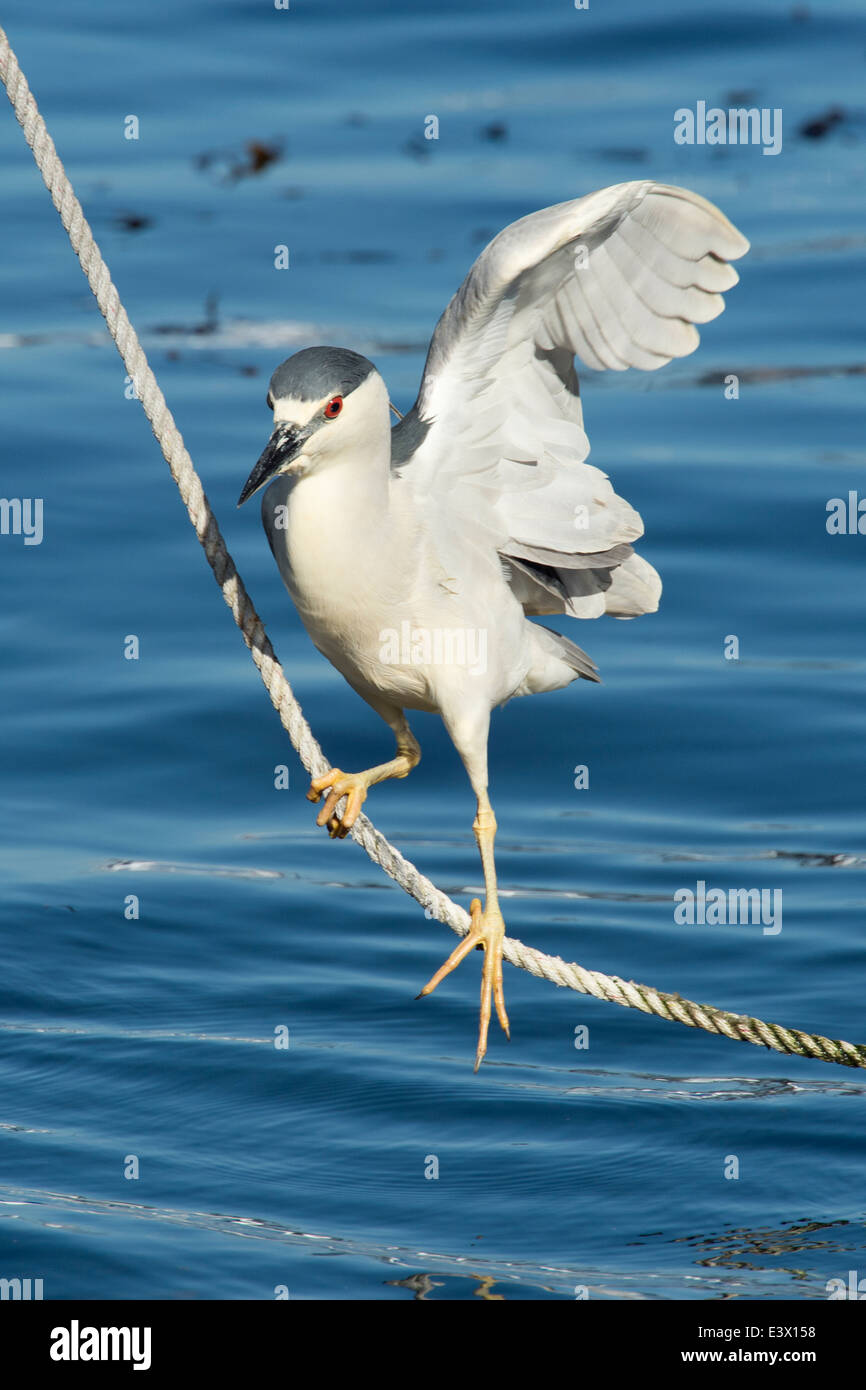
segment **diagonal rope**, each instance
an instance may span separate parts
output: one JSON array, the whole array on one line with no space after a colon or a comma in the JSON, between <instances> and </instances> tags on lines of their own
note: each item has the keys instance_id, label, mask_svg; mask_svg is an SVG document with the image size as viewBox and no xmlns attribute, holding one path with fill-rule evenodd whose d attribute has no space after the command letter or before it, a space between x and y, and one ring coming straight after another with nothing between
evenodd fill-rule
<instances>
[{"instance_id":1,"label":"diagonal rope","mask_svg":"<svg viewBox=\"0 0 866 1390\"><path fill-rule=\"evenodd\" d=\"M315 777L330 767L306 721L225 544L202 485L153 372L131 324L4 30L0 27L0 74L17 118L140 401L179 490L207 559L286 731L306 770ZM866 1046L835 1040L704 1005L546 955L509 937L502 952L508 961L538 977L594 997L735 1040L765 1046L776 1051L866 1069ZM362 812L351 833L373 861L434 917L462 936L469 930L469 915L404 858Z\"/></svg>"}]
</instances>

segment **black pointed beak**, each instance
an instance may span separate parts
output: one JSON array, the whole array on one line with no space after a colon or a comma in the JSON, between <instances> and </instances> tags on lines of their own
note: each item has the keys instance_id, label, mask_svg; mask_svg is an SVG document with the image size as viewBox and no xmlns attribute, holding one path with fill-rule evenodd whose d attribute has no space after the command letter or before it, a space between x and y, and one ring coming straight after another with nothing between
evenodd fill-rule
<instances>
[{"instance_id":1,"label":"black pointed beak","mask_svg":"<svg viewBox=\"0 0 866 1390\"><path fill-rule=\"evenodd\" d=\"M302 427L290 422L280 422L275 428L265 449L255 465L242 489L237 504L238 508L299 454L310 433Z\"/></svg>"}]
</instances>

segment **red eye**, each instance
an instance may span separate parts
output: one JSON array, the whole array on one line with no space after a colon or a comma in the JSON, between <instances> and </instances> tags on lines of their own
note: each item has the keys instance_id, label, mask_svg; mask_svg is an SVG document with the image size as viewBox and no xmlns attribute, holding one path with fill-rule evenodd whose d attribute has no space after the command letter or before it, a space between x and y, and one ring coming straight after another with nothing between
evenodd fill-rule
<instances>
[{"instance_id":1,"label":"red eye","mask_svg":"<svg viewBox=\"0 0 866 1390\"><path fill-rule=\"evenodd\" d=\"M342 409L343 399L341 396L334 396L327 404L324 410L325 418L332 419L337 417Z\"/></svg>"}]
</instances>

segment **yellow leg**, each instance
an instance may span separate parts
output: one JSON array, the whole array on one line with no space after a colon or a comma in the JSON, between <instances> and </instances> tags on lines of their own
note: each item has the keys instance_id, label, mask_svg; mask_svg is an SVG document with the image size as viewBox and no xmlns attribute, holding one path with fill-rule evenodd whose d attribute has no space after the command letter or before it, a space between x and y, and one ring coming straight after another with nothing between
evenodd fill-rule
<instances>
[{"instance_id":1,"label":"yellow leg","mask_svg":"<svg viewBox=\"0 0 866 1390\"><path fill-rule=\"evenodd\" d=\"M497 825L486 791L478 794L478 808L473 828L480 852L485 881L485 904L483 912L479 900L474 898L470 906L471 924L469 932L421 991L418 998L429 995L475 946L484 950L484 962L482 972L479 1034L475 1065L476 1073L486 1052L491 1009L494 1003L499 1023L510 1039L509 1023L504 1000L502 961L502 945L505 933L505 925L499 908L493 846Z\"/></svg>"},{"instance_id":2,"label":"yellow leg","mask_svg":"<svg viewBox=\"0 0 866 1390\"><path fill-rule=\"evenodd\" d=\"M316 819L317 826L327 826L331 838L344 838L355 823L370 786L388 779L405 777L420 762L421 750L404 720L397 732L397 755L388 762L357 773L345 773L337 767L312 780L307 796L310 801L318 802L327 789L328 795ZM341 815L336 815L336 807L343 797L347 798L345 807Z\"/></svg>"}]
</instances>

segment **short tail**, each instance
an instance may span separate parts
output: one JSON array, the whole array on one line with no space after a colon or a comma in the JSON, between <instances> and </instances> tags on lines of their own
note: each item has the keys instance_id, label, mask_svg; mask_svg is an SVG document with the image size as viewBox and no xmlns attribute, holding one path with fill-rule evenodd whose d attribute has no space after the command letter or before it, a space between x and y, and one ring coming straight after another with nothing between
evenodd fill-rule
<instances>
[{"instance_id":1,"label":"short tail","mask_svg":"<svg viewBox=\"0 0 866 1390\"><path fill-rule=\"evenodd\" d=\"M531 667L519 688L514 691L514 695L519 696L546 692L564 688L579 678L598 683L600 679L596 666L585 652L567 637L538 623L527 623L532 633L534 659Z\"/></svg>"},{"instance_id":2,"label":"short tail","mask_svg":"<svg viewBox=\"0 0 866 1390\"><path fill-rule=\"evenodd\" d=\"M600 684L598 669L593 661L579 646L566 636L541 624L535 624L555 641L557 653L579 677Z\"/></svg>"}]
</instances>

